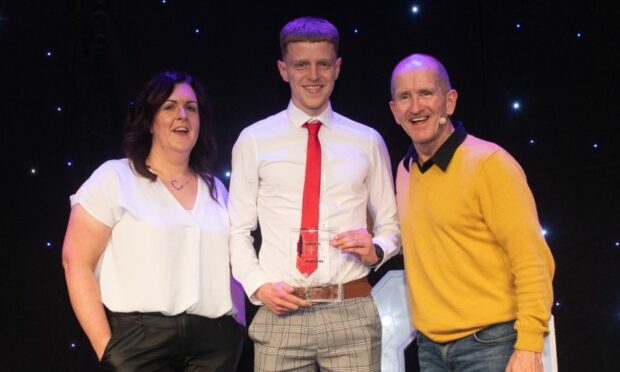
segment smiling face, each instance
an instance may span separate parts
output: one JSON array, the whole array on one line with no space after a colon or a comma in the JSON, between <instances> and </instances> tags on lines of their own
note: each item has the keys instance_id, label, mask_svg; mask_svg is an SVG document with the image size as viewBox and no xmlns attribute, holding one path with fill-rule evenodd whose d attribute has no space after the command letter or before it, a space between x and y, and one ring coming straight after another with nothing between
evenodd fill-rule
<instances>
[{"instance_id":1,"label":"smiling face","mask_svg":"<svg viewBox=\"0 0 620 372\"><path fill-rule=\"evenodd\" d=\"M185 83L175 85L173 92L161 106L154 118L152 126L152 151L167 153L170 151L189 155L197 140L200 126L200 119L197 99L194 91L191 86Z\"/></svg>"},{"instance_id":2,"label":"smiling face","mask_svg":"<svg viewBox=\"0 0 620 372\"><path fill-rule=\"evenodd\" d=\"M418 153L425 158L432 156L437 149L443 144L453 130L449 121L449 116L453 114L456 105L457 91L448 88L447 83L442 81L436 66L432 60L419 59L417 60L405 60L396 67L392 77L392 90L393 98L390 102L390 107L395 120L410 137ZM445 118L447 122L440 125L440 118Z\"/></svg>"},{"instance_id":3,"label":"smiling face","mask_svg":"<svg viewBox=\"0 0 620 372\"><path fill-rule=\"evenodd\" d=\"M291 96L293 104L310 116L319 115L327 106L340 70L341 59L337 58L334 45L328 42L322 41L320 42L295 42L288 44L284 61L278 61L278 68L283 80L289 83L291 88Z\"/></svg>"}]
</instances>

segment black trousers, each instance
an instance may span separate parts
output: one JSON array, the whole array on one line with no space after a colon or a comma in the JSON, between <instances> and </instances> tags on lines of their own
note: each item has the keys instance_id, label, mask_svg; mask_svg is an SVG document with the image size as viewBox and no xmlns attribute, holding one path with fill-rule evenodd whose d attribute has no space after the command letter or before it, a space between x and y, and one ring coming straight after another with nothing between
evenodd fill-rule
<instances>
[{"instance_id":1,"label":"black trousers","mask_svg":"<svg viewBox=\"0 0 620 372\"><path fill-rule=\"evenodd\" d=\"M112 332L112 337L105 350L101 362L102 371L127 372L143 371L182 372L207 372L215 371L230 372L234 371L239 360L246 330L229 315L214 319L185 313L170 317L159 313L118 313L107 311L108 318Z\"/></svg>"}]
</instances>

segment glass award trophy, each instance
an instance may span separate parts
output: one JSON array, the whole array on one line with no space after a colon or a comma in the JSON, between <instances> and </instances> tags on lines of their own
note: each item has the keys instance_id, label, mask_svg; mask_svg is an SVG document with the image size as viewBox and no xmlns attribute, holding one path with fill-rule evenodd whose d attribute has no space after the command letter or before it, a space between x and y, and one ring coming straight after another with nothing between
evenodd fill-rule
<instances>
[{"instance_id":1,"label":"glass award trophy","mask_svg":"<svg viewBox=\"0 0 620 372\"><path fill-rule=\"evenodd\" d=\"M289 237L289 251L288 255L289 279L288 284L295 288L294 294L303 299L313 302L337 302L343 300L342 277L340 266L342 252L329 244L330 240L335 233L334 229L304 229L291 229Z\"/></svg>"}]
</instances>

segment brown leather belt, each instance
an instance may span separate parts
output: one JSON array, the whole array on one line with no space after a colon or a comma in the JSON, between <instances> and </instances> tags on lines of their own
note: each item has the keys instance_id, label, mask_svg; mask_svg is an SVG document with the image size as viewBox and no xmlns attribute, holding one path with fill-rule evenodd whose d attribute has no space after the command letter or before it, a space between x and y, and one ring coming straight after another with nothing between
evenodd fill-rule
<instances>
[{"instance_id":1,"label":"brown leather belt","mask_svg":"<svg viewBox=\"0 0 620 372\"><path fill-rule=\"evenodd\" d=\"M328 285L326 286L305 288L303 287L295 287L293 294L301 298L306 299L308 298L321 299L337 298L338 285ZM343 299L369 296L372 288L369 283L367 277L357 279L343 284Z\"/></svg>"}]
</instances>

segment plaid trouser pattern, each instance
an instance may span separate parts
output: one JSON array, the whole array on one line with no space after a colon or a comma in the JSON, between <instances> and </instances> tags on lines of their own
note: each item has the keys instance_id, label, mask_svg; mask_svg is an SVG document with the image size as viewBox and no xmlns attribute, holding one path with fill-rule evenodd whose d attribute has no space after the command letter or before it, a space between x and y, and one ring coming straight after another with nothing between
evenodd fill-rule
<instances>
[{"instance_id":1,"label":"plaid trouser pattern","mask_svg":"<svg viewBox=\"0 0 620 372\"><path fill-rule=\"evenodd\" d=\"M372 296L348 299L338 303L322 303L280 316L274 314L263 306L257 312L249 329L249 335L255 344L255 359L254 370L258 372L287 371L316 371L318 365L322 371L340 371L371 372L380 371L381 357L381 327L380 318Z\"/></svg>"}]
</instances>

